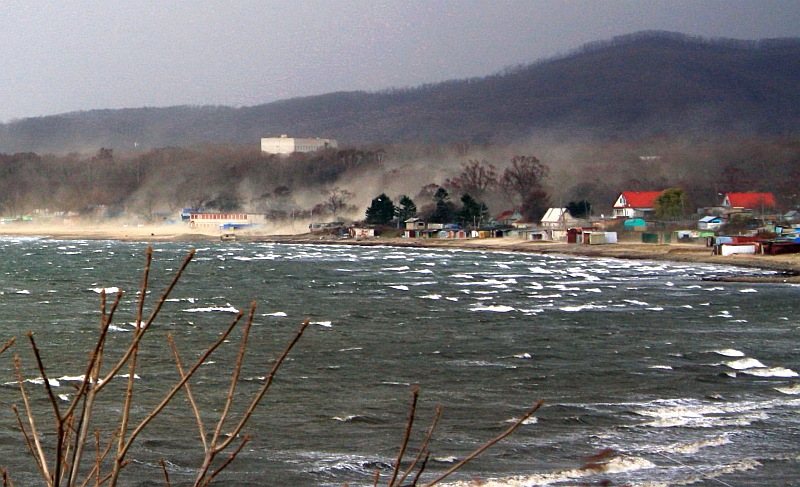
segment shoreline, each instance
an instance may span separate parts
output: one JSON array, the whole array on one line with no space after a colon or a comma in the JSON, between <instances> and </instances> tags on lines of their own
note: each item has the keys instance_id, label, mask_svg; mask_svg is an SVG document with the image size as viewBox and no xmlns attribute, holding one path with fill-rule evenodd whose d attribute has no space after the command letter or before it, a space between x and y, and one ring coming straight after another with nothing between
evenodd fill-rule
<instances>
[{"instance_id":1,"label":"shoreline","mask_svg":"<svg viewBox=\"0 0 800 487\"><path fill-rule=\"evenodd\" d=\"M729 281L790 283L800 284L800 254L766 255L745 255L739 254L725 257L711 254L711 249L700 244L649 244L623 241L616 244L591 245L544 241L533 241L511 238L477 239L418 239L390 238L340 239L324 235L301 234L293 235L278 235L241 233L237 235L237 242L253 242L297 244L380 246L452 249L561 255L581 257L633 259L727 265L770 270L779 274L771 276L745 276L725 278ZM220 240L219 233L192 232L187 229L170 226L136 227L103 226L84 228L0 226L0 237L31 237L58 240L111 240L150 243L165 242L215 242Z\"/></svg>"}]
</instances>

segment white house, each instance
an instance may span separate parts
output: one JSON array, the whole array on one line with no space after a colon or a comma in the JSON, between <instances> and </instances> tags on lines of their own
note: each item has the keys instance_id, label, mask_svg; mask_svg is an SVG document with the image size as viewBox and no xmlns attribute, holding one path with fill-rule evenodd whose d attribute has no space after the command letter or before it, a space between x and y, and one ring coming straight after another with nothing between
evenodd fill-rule
<instances>
[{"instance_id":1,"label":"white house","mask_svg":"<svg viewBox=\"0 0 800 487\"><path fill-rule=\"evenodd\" d=\"M318 150L331 148L333 149L338 148L338 142L334 139L316 138L296 138L285 135L279 137L261 138L261 151L265 153L287 155L296 152L312 152Z\"/></svg>"},{"instance_id":2,"label":"white house","mask_svg":"<svg viewBox=\"0 0 800 487\"><path fill-rule=\"evenodd\" d=\"M641 192L633 191L623 191L618 197L613 206L613 213L614 217L636 218L643 218L653 213L655 208L655 201L661 193L660 191L645 191Z\"/></svg>"},{"instance_id":3,"label":"white house","mask_svg":"<svg viewBox=\"0 0 800 487\"><path fill-rule=\"evenodd\" d=\"M549 208L540 222L541 226L547 228L556 228L565 229L568 227L574 226L578 224L579 220L574 218L567 210L566 208Z\"/></svg>"}]
</instances>

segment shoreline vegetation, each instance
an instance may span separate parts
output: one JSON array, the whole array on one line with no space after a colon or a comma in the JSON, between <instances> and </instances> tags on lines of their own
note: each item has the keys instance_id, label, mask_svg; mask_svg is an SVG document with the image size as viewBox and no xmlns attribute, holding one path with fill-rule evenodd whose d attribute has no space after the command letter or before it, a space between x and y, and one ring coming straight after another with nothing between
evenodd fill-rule
<instances>
[{"instance_id":1,"label":"shoreline vegetation","mask_svg":"<svg viewBox=\"0 0 800 487\"><path fill-rule=\"evenodd\" d=\"M383 246L454 249L576 256L580 257L634 259L726 265L764 269L777 272L766 276L747 275L726 277L727 281L789 283L800 284L800 254L766 255L739 255L726 256L712 255L711 248L698 244L650 244L623 241L616 244L589 245L547 241L530 241L514 238L470 239L422 239L388 238L341 239L329 235L311 234L273 234L241 233L236 235L239 242L261 242L295 244ZM87 226L61 226L5 225L0 228L0 237L34 237L58 240L113 240L149 243L162 242L211 242L220 240L219 232L204 232L176 226L152 226L134 227L109 225Z\"/></svg>"}]
</instances>

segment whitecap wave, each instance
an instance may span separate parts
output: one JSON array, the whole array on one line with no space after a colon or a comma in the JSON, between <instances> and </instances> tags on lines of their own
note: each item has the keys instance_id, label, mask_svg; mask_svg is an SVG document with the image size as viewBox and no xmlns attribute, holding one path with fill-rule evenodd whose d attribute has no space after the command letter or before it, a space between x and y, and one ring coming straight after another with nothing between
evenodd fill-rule
<instances>
[{"instance_id":1,"label":"whitecap wave","mask_svg":"<svg viewBox=\"0 0 800 487\"><path fill-rule=\"evenodd\" d=\"M729 357L744 357L745 355L744 353L738 350L734 349L722 349L720 350L714 350L713 353L717 353L717 354Z\"/></svg>"},{"instance_id":2,"label":"whitecap wave","mask_svg":"<svg viewBox=\"0 0 800 487\"><path fill-rule=\"evenodd\" d=\"M589 303L591 304L572 306L567 306L558 308L562 311L571 312L577 312L594 309L599 309L608 308L604 305L598 305Z\"/></svg>"},{"instance_id":3,"label":"whitecap wave","mask_svg":"<svg viewBox=\"0 0 800 487\"><path fill-rule=\"evenodd\" d=\"M476 306L471 308L470 311L481 312L495 312L504 313L514 311L516 309L510 306L500 305L495 305L493 306Z\"/></svg>"},{"instance_id":4,"label":"whitecap wave","mask_svg":"<svg viewBox=\"0 0 800 487\"><path fill-rule=\"evenodd\" d=\"M742 358L742 359L726 362L724 363L729 367L736 370L745 370L755 368L767 368L764 364L757 360L752 358Z\"/></svg>"},{"instance_id":5,"label":"whitecap wave","mask_svg":"<svg viewBox=\"0 0 800 487\"><path fill-rule=\"evenodd\" d=\"M382 269L385 271L397 271L399 272L411 270L409 266L399 266L397 267L389 267Z\"/></svg>"},{"instance_id":6,"label":"whitecap wave","mask_svg":"<svg viewBox=\"0 0 800 487\"><path fill-rule=\"evenodd\" d=\"M797 383L790 386L782 387L775 387L774 389L784 394L791 395L800 395L800 383Z\"/></svg>"},{"instance_id":7,"label":"whitecap wave","mask_svg":"<svg viewBox=\"0 0 800 487\"><path fill-rule=\"evenodd\" d=\"M209 307L205 307L193 308L182 310L185 312L193 313L212 312L232 313L235 314L240 311L231 305L229 303L227 306L221 307L214 307L216 306Z\"/></svg>"},{"instance_id":8,"label":"whitecap wave","mask_svg":"<svg viewBox=\"0 0 800 487\"><path fill-rule=\"evenodd\" d=\"M284 317L288 316L287 313L283 312L275 312L271 313L265 313L260 316L268 317L266 316L277 317Z\"/></svg>"},{"instance_id":9,"label":"whitecap wave","mask_svg":"<svg viewBox=\"0 0 800 487\"><path fill-rule=\"evenodd\" d=\"M105 292L107 295L111 294L115 294L117 293L121 290L117 287L111 286L113 287L105 287L107 288L99 287L91 289L94 292L99 294L103 292Z\"/></svg>"},{"instance_id":10,"label":"whitecap wave","mask_svg":"<svg viewBox=\"0 0 800 487\"><path fill-rule=\"evenodd\" d=\"M525 425L530 425L537 424L538 422L538 418L534 416L531 416L527 418L520 424ZM503 422L513 424L518 422L520 418L510 418L506 420Z\"/></svg>"},{"instance_id":11,"label":"whitecap wave","mask_svg":"<svg viewBox=\"0 0 800 487\"><path fill-rule=\"evenodd\" d=\"M648 404L648 408L635 410L634 413L654 419L641 425L646 427L661 428L685 427L694 428L704 428L738 426L746 426L756 421L768 419L768 414L758 411L762 407L756 403L711 404L692 400L678 400Z\"/></svg>"},{"instance_id":12,"label":"whitecap wave","mask_svg":"<svg viewBox=\"0 0 800 487\"><path fill-rule=\"evenodd\" d=\"M622 473L645 469L656 468L655 464L644 458L629 456L617 456L601 463L594 463L578 469L566 470L556 472L536 474L528 476L520 476L491 479L480 483L480 487L518 487L557 484L571 480L612 473ZM472 487L476 485L473 481L461 481L452 483L444 484L450 487Z\"/></svg>"},{"instance_id":13,"label":"whitecap wave","mask_svg":"<svg viewBox=\"0 0 800 487\"><path fill-rule=\"evenodd\" d=\"M731 443L730 439L727 435L723 435L692 442L684 443L679 443L668 446L662 449L663 452L668 453L693 454L704 448L720 446Z\"/></svg>"},{"instance_id":14,"label":"whitecap wave","mask_svg":"<svg viewBox=\"0 0 800 487\"><path fill-rule=\"evenodd\" d=\"M742 373L759 377L775 377L788 378L797 377L798 375L795 371L782 367L766 367L764 368L751 368L742 371Z\"/></svg>"}]
</instances>

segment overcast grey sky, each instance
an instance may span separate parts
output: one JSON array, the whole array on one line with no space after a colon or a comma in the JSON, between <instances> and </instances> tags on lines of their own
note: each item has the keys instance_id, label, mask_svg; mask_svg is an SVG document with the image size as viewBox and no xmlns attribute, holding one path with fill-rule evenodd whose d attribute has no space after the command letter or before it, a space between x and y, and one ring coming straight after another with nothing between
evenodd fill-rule
<instances>
[{"instance_id":1,"label":"overcast grey sky","mask_svg":"<svg viewBox=\"0 0 800 487\"><path fill-rule=\"evenodd\" d=\"M0 8L0 121L91 109L183 105L210 105L249 106L286 98L346 90L374 90L492 74L506 67L566 53L587 42L643 30L666 30L701 36L746 39L800 36L800 0L661 1L657 0L426 0L230 1L205 0L160 2L135 0L73 1L2 0Z\"/></svg>"}]
</instances>

